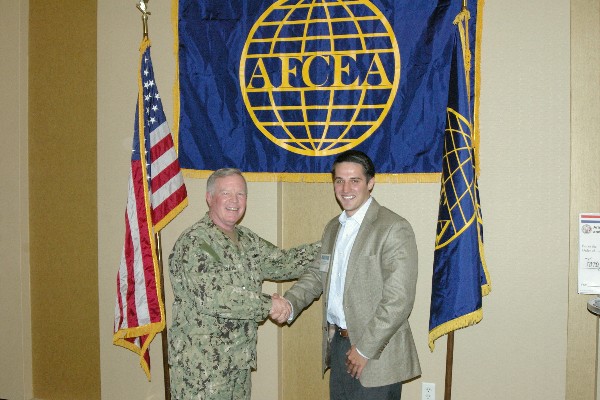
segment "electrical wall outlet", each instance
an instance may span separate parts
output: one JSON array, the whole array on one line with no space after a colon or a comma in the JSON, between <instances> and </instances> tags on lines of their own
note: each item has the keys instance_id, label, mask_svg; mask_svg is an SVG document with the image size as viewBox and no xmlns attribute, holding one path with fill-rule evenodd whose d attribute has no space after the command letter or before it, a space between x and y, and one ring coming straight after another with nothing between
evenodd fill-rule
<instances>
[{"instance_id":1,"label":"electrical wall outlet","mask_svg":"<svg viewBox=\"0 0 600 400\"><path fill-rule=\"evenodd\" d=\"M423 382L422 385L422 400L435 400L435 383L429 383Z\"/></svg>"}]
</instances>

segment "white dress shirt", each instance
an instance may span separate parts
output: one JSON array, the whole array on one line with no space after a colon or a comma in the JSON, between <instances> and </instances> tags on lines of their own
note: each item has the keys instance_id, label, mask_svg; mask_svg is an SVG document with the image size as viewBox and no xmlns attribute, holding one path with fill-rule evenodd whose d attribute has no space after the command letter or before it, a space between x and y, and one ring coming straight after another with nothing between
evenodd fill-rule
<instances>
[{"instance_id":1,"label":"white dress shirt","mask_svg":"<svg viewBox=\"0 0 600 400\"><path fill-rule=\"evenodd\" d=\"M334 249L327 310L327 320L330 324L334 324L343 329L347 328L343 306L343 297L346 274L349 257L355 240L360 227L368 209L372 201L371 196L350 218L344 210L340 215L339 219L341 226L338 232Z\"/></svg>"}]
</instances>

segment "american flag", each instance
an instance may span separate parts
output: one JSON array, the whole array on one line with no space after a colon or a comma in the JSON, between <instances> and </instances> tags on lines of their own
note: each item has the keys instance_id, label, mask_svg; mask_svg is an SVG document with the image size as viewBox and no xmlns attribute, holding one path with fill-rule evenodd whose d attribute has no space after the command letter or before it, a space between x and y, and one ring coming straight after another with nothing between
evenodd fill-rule
<instances>
[{"instance_id":1,"label":"american flag","mask_svg":"<svg viewBox=\"0 0 600 400\"><path fill-rule=\"evenodd\" d=\"M145 37L140 47L140 75L138 79L138 99L136 107L128 196L125 217L125 241L117 279L117 292L113 343L131 350L140 355L140 364L150 380L150 362L148 348L155 335L163 330L165 326L164 305L161 292L161 279L156 251L155 234L173 219L187 204L187 194L170 130L168 126L155 80L150 54L150 42Z\"/></svg>"}]
</instances>

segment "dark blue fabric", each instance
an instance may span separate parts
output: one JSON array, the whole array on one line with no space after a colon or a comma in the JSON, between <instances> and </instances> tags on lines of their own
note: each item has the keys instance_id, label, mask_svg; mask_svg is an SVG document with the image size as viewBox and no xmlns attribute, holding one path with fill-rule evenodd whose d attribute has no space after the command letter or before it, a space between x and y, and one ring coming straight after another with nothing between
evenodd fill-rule
<instances>
[{"instance_id":1,"label":"dark blue fabric","mask_svg":"<svg viewBox=\"0 0 600 400\"><path fill-rule=\"evenodd\" d=\"M450 331L479 322L482 314L473 314L482 308L482 286L488 285L484 267L482 221L475 169L475 161L472 131L473 104L469 101L461 41L457 30L451 64L451 75L448 99L448 113L445 137L441 191L433 272L430 318L430 347L436 338ZM431 331L437 328L439 333L431 337Z\"/></svg>"},{"instance_id":2,"label":"dark blue fabric","mask_svg":"<svg viewBox=\"0 0 600 400\"><path fill-rule=\"evenodd\" d=\"M178 148L182 168L196 170L212 170L224 167L237 167L246 172L324 173L329 171L335 154L351 147L365 152L372 158L380 173L440 173L454 27L452 23L462 5L461 1L376 0L362 3L327 2L311 8L309 2L300 1L276 2L261 0L178 0L179 109ZM372 7L379 11L389 22L398 46L399 63L387 49L394 48L385 26ZM468 1L473 21L477 18L477 1ZM341 137L348 140L325 151L330 141ZM391 96L393 100L388 109L370 106L382 104ZM474 55L475 26L472 22L471 44ZM276 144L276 140L289 141L289 149ZM366 90L348 87L355 82ZM323 137L325 141L320 144L310 140ZM266 124L261 131L255 121ZM304 146L293 141L290 137L303 141ZM245 71L240 83L240 67ZM254 40L245 47L248 37ZM281 73L286 65L289 73ZM248 106L264 106L248 110ZM269 92L269 82L275 89ZM386 86L385 77L392 84Z\"/></svg>"}]
</instances>

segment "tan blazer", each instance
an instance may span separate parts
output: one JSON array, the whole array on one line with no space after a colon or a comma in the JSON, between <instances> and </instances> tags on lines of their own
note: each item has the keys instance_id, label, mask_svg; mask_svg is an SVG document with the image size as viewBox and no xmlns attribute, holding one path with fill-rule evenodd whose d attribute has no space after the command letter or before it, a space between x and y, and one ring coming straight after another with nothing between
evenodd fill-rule
<instances>
[{"instance_id":1,"label":"tan blazer","mask_svg":"<svg viewBox=\"0 0 600 400\"><path fill-rule=\"evenodd\" d=\"M408 380L421 374L419 361L408 319L414 304L418 268L417 263L417 249L414 233L408 221L373 200L362 223L352 248L347 267L343 302L350 342L369 360L360 378L361 384L366 387L382 386ZM293 305L295 317L324 292L322 328L323 332L323 372L328 367L329 337L326 316L332 256L340 224L337 216L327 224L323 233L321 254L317 265L310 268L284 295Z\"/></svg>"}]
</instances>

